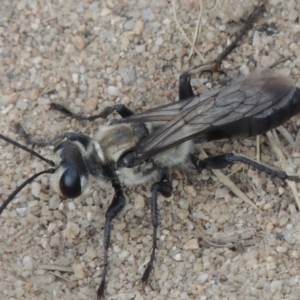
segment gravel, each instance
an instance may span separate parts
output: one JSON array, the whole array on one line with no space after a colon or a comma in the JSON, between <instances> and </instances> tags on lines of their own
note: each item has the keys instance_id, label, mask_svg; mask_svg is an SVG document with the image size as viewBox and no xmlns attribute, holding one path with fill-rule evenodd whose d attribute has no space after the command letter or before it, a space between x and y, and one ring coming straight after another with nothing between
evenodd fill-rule
<instances>
[{"instance_id":1,"label":"gravel","mask_svg":"<svg viewBox=\"0 0 300 300\"><path fill-rule=\"evenodd\" d=\"M197 55L188 64L187 57L190 49L175 24L170 0L155 1L135 0L125 1L70 1L2 0L0 6L0 133L23 143L14 131L13 122L21 122L30 133L49 138L66 131L81 132L92 136L103 121L81 122L67 118L49 108L50 102L61 102L76 113L97 114L105 107L117 103L124 103L137 112L177 100L178 78L181 73L202 62ZM284 183L252 170L244 166L230 177L260 210L255 210L233 194L209 172L198 174L174 170L171 175L175 193L169 200L159 196L160 225L158 235L158 248L154 271L147 285L142 287L140 280L150 255L152 230L149 203L151 184L125 189L128 202L124 210L114 221L106 299L299 299L300 263L300 215L290 190ZM88 193L74 200L63 200L51 189L49 176L45 175L23 189L0 217L0 255L1 259L0 278L1 299L96 299L96 291L100 283L103 258L102 235L106 211L114 193L108 184L93 181ZM199 93L254 69L256 64L266 68L280 58L289 58L276 67L279 73L291 76L300 88L300 3L296 0L271 0L266 7L266 12L240 45L222 64L226 74L206 74L192 80ZM207 61L215 59L229 41L232 34L241 27L240 17L246 18L258 1L248 0L228 0L224 1L204 1L206 9L203 16L203 28L197 48ZM1 203L29 176L46 168L45 164L21 150L0 140ZM253 227L252 239L236 244L234 248L201 245L200 230L213 239L215 234L234 232ZM232 150L255 158L257 140L253 139L209 143L202 146L210 155ZM182 0L177 3L178 21L192 41L199 12L198 1ZM261 136L261 161L276 166L276 159L266 138ZM281 136L284 149L296 167L300 164L299 157ZM300 121L298 116L284 126L295 139ZM34 150L51 159L53 146ZM236 170L232 167L226 173ZM42 268L46 265L54 268Z\"/></svg>"}]
</instances>

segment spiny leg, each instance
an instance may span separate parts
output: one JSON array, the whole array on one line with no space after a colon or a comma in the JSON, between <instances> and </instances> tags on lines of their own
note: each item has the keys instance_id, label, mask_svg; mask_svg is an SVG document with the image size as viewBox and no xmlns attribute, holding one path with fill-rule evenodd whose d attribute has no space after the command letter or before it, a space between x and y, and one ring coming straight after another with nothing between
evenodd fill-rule
<instances>
[{"instance_id":1,"label":"spiny leg","mask_svg":"<svg viewBox=\"0 0 300 300\"><path fill-rule=\"evenodd\" d=\"M108 250L110 245L111 231L111 222L119 213L124 207L126 203L126 198L123 192L120 182L117 180L112 181L112 185L115 191L115 195L105 215L106 220L105 221L104 234L103 238L104 246L103 269L101 282L97 292L98 299L104 298L105 289L106 283L106 277L108 269L109 263Z\"/></svg>"},{"instance_id":2,"label":"spiny leg","mask_svg":"<svg viewBox=\"0 0 300 300\"><path fill-rule=\"evenodd\" d=\"M112 106L106 107L100 114L88 116L84 116L76 114L72 112L63 106L59 104L55 103L51 103L50 106L51 109L59 111L67 115L72 118L79 120L87 120L92 121L99 118L105 119L106 118L115 111L123 118L127 117L134 114L129 108L122 104L116 104Z\"/></svg>"},{"instance_id":3,"label":"spiny leg","mask_svg":"<svg viewBox=\"0 0 300 300\"><path fill-rule=\"evenodd\" d=\"M256 7L252 13L248 18L243 26L240 30L236 32L234 36L233 35L234 40L230 45L226 47L222 53L217 57L217 59L212 62L201 65L194 68L188 71L189 74L193 74L205 71L209 71L214 72L219 70L221 62L236 48L243 37L248 31L248 30L252 28L254 24L260 16L265 10L265 5L261 5Z\"/></svg>"},{"instance_id":4,"label":"spiny leg","mask_svg":"<svg viewBox=\"0 0 300 300\"><path fill-rule=\"evenodd\" d=\"M51 139L42 139L38 137L27 133L21 124L17 123L15 124L15 128L18 134L25 140L27 144L34 146L44 147L53 145L57 144L67 137L65 136L69 133L66 133L60 134Z\"/></svg>"},{"instance_id":5,"label":"spiny leg","mask_svg":"<svg viewBox=\"0 0 300 300\"><path fill-rule=\"evenodd\" d=\"M231 164L239 162L250 166L273 177L278 178L282 180L288 180L300 183L300 178L296 176L291 176L282 170L278 170L270 166L260 163L249 158L245 156L240 155L236 155L233 153L223 154L214 156L201 160L197 157L193 155L191 157L192 162L199 171L203 169L221 169L231 165Z\"/></svg>"},{"instance_id":6,"label":"spiny leg","mask_svg":"<svg viewBox=\"0 0 300 300\"><path fill-rule=\"evenodd\" d=\"M205 71L214 72L219 71L217 72L222 72L220 66L223 60L235 49L242 38L253 25L260 15L265 9L264 4L256 7L252 13L248 18L243 27L233 36L234 40L230 45L226 47L222 53L218 56L216 60L196 67L184 73L180 76L179 83L179 100L182 100L194 97L194 94L190 84L190 75L200 73Z\"/></svg>"},{"instance_id":7,"label":"spiny leg","mask_svg":"<svg viewBox=\"0 0 300 300\"><path fill-rule=\"evenodd\" d=\"M84 134L71 132L66 132L58 135L53 138L49 139L42 139L36 136L27 133L21 124L17 123L15 126L18 134L24 139L25 139L26 143L35 146L43 147L47 146L56 145L65 139L71 141L76 141L80 142L83 146L88 147L88 146L92 141L92 139Z\"/></svg>"},{"instance_id":8,"label":"spiny leg","mask_svg":"<svg viewBox=\"0 0 300 300\"><path fill-rule=\"evenodd\" d=\"M142 282L145 283L148 279L152 270L153 270L153 266L155 258L155 253L157 246L157 231L159 223L158 218L158 207L157 203L158 195L159 193L168 198L172 195L173 190L171 182L170 183L169 173L167 169L163 169L162 171L162 175L160 181L157 182L152 185L151 190L152 195L151 200L151 215L153 228L152 243L152 249L151 253L150 260L147 265L146 269L142 277Z\"/></svg>"}]
</instances>

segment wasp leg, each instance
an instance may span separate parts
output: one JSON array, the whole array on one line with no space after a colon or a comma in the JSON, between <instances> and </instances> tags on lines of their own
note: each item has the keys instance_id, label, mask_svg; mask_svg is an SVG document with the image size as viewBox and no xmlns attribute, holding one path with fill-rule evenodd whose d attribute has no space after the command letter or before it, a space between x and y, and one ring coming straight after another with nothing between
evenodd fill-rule
<instances>
[{"instance_id":1,"label":"wasp leg","mask_svg":"<svg viewBox=\"0 0 300 300\"><path fill-rule=\"evenodd\" d=\"M189 99L195 96L190 83L190 75L193 74L201 73L206 71L211 72L220 72L225 73L221 68L221 64L224 59L235 49L242 38L253 25L260 15L265 9L264 5L256 6L252 14L248 18L244 25L240 30L236 32L234 36L233 35L234 40L231 44L224 49L224 50L214 61L200 65L182 74L179 79L179 100Z\"/></svg>"},{"instance_id":2,"label":"wasp leg","mask_svg":"<svg viewBox=\"0 0 300 300\"><path fill-rule=\"evenodd\" d=\"M97 292L98 299L104 298L104 295L106 283L106 277L109 263L108 250L110 245L111 231L111 222L119 213L124 207L126 203L126 199L123 190L119 181L115 179L112 183L115 193L114 197L105 215L106 220L105 221L104 234L103 241L104 245L103 264L103 269L101 282Z\"/></svg>"},{"instance_id":3,"label":"wasp leg","mask_svg":"<svg viewBox=\"0 0 300 300\"><path fill-rule=\"evenodd\" d=\"M245 156L240 155L236 155L232 153L226 153L228 154L216 155L218 156L209 157L203 160L198 159L195 155L191 157L192 162L198 170L205 169L219 169L224 168L234 163L240 162L250 166L273 177L278 178L282 180L288 180L300 183L300 178L296 176L291 176L282 170L278 170L272 167L255 161Z\"/></svg>"},{"instance_id":4,"label":"wasp leg","mask_svg":"<svg viewBox=\"0 0 300 300\"><path fill-rule=\"evenodd\" d=\"M186 72L181 75L179 79L179 101L187 99L192 98L195 96L190 83L190 76L188 72Z\"/></svg>"},{"instance_id":5,"label":"wasp leg","mask_svg":"<svg viewBox=\"0 0 300 300\"><path fill-rule=\"evenodd\" d=\"M17 123L15 124L15 128L17 132L26 142L26 143L34 146L38 146L43 147L57 144L67 137L65 136L69 133L65 133L58 135L55 137L51 139L45 140L47 139L40 139L40 138L33 135L27 133L21 124Z\"/></svg>"},{"instance_id":6,"label":"wasp leg","mask_svg":"<svg viewBox=\"0 0 300 300\"><path fill-rule=\"evenodd\" d=\"M66 139L70 141L76 141L80 142L83 146L88 147L88 145L92 143L93 139L85 135L80 133L68 132L63 133L58 135L53 138L49 139L42 139L36 136L27 133L21 124L17 123L15 126L17 133L24 139L25 139L26 143L35 146L43 147L48 146L55 145L59 143L64 139Z\"/></svg>"},{"instance_id":7,"label":"wasp leg","mask_svg":"<svg viewBox=\"0 0 300 300\"><path fill-rule=\"evenodd\" d=\"M145 283L148 279L152 270L153 270L153 266L155 258L155 253L157 246L157 229L159 224L158 217L158 210L157 201L158 195L159 193L168 198L172 195L173 190L171 182L170 183L169 173L167 169L163 169L162 177L161 177L160 181L157 182L152 185L151 190L152 195L151 200L151 213L153 229L152 242L152 249L149 263L148 263L145 271L142 277L142 282Z\"/></svg>"},{"instance_id":8,"label":"wasp leg","mask_svg":"<svg viewBox=\"0 0 300 300\"><path fill-rule=\"evenodd\" d=\"M79 120L87 120L92 121L99 118L105 119L106 118L115 111L123 118L130 116L134 114L129 108L122 104L118 104L108 107L105 108L100 114L88 116L79 115L72 112L63 106L59 104L55 103L51 103L50 106L51 109L59 111L63 113L72 118Z\"/></svg>"},{"instance_id":9,"label":"wasp leg","mask_svg":"<svg viewBox=\"0 0 300 300\"><path fill-rule=\"evenodd\" d=\"M226 47L222 53L217 57L217 59L211 62L203 64L192 69L186 72L186 73L190 74L194 74L203 72L205 71L214 72L218 71L219 72L223 72L220 67L223 60L236 48L243 37L247 32L247 31L253 27L253 25L257 20L261 14L265 11L265 5L261 5L256 7L252 13L247 19L242 28L234 34L233 38L234 40L230 45Z\"/></svg>"}]
</instances>

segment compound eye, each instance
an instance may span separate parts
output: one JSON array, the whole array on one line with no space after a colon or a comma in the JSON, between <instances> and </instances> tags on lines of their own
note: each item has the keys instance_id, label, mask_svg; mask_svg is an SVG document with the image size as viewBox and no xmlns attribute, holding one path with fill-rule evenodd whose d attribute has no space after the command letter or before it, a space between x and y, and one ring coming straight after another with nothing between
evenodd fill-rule
<instances>
[{"instance_id":1,"label":"compound eye","mask_svg":"<svg viewBox=\"0 0 300 300\"><path fill-rule=\"evenodd\" d=\"M75 198L81 195L82 193L81 183L81 179L79 174L77 170L73 168L67 168L62 175L59 182L60 188L62 195L68 198Z\"/></svg>"}]
</instances>

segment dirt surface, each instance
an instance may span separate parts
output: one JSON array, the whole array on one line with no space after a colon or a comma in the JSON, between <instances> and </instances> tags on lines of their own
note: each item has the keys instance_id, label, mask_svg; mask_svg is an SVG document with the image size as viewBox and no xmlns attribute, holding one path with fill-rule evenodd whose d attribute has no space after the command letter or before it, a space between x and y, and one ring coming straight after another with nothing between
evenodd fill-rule
<instances>
[{"instance_id":1,"label":"dirt surface","mask_svg":"<svg viewBox=\"0 0 300 300\"><path fill-rule=\"evenodd\" d=\"M189 64L187 59L190 49L174 21L172 3L166 0L152 1L139 0L73 1L2 0L0 4L0 133L23 143L14 130L13 122L21 122L28 132L45 137L52 137L64 131L82 132L91 136L104 121L80 122L69 118L49 109L50 102L59 102L77 113L90 114L99 113L104 107L118 103L124 103L137 112L177 100L178 78L181 73L201 63L200 56L194 56ZM172 171L174 194L169 200L159 196L160 221L158 247L155 269L147 285L142 287L140 280L150 255L152 229L149 203L151 182L143 186L125 189L128 202L126 209L114 220L106 299L299 299L300 259L300 215L293 195L285 183L246 167L232 166L225 174L237 171L230 177L258 208L254 208L242 201L209 172L204 171L200 174ZM103 252L102 234L106 210L113 196L113 189L107 184L93 181L87 194L75 200L63 200L51 189L49 176L44 175L25 187L0 217L0 299L96 299L96 292L101 279ZM193 86L200 92L220 85L224 80L237 77L240 72L246 74L258 65L266 67L282 57L288 59L274 68L280 73L292 77L296 85L300 88L300 4L298 0L271 0L266 5L266 12L245 37L240 46L221 64L227 75L207 74L192 80ZM250 0L218 1L204 1L203 26L197 49L207 61L215 60L258 2ZM45 163L0 140L1 204L15 188L31 175L46 168ZM255 158L256 152L256 138L237 141L216 142L203 145L208 155L233 151ZM182 0L176 6L178 21L192 41L200 10L198 1ZM200 231L216 242L218 237L235 232L233 248L202 245ZM280 167L267 138L261 136L261 161ZM296 172L300 163L299 154L280 136L283 148ZM284 126L295 139L300 119L296 117ZM51 146L36 150L47 158L52 156ZM96 230L92 237L86 229L90 226ZM242 241L245 236L251 239Z\"/></svg>"}]
</instances>

